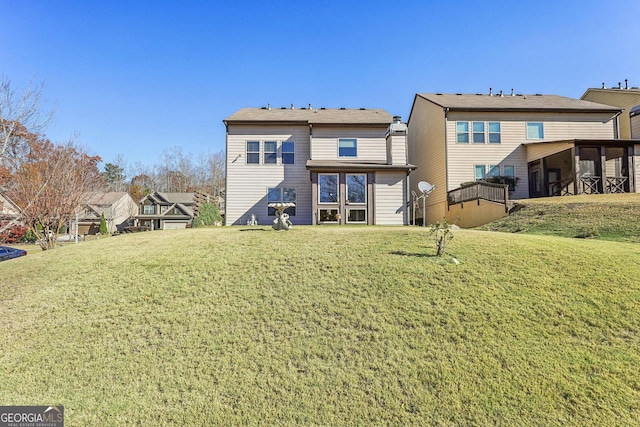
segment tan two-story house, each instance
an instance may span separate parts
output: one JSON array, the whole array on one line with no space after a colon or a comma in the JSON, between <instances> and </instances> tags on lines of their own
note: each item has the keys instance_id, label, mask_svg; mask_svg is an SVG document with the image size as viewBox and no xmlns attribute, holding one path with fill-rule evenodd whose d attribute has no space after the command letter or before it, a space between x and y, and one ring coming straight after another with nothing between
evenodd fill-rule
<instances>
[{"instance_id":1,"label":"tan two-story house","mask_svg":"<svg viewBox=\"0 0 640 427\"><path fill-rule=\"evenodd\" d=\"M446 219L451 222L461 220L463 226L472 226L495 219L495 214L505 215L504 207L486 216L484 212L476 218L469 218L470 211L462 212L461 206L452 207L461 199L453 192L472 183L502 179L510 184L508 199L587 193L636 192L640 167L633 140L618 138L618 119L622 108L553 95L451 94L416 94L408 122L408 161L418 167L411 180L413 185L423 180L437 186L427 198L426 221L430 223ZM484 202L489 210L493 202L477 200L477 206Z\"/></svg>"},{"instance_id":2,"label":"tan two-story house","mask_svg":"<svg viewBox=\"0 0 640 427\"><path fill-rule=\"evenodd\" d=\"M271 225L277 211L269 204L280 203L293 204L286 211L292 224L365 224L400 225L408 223L408 175L414 167L406 162L406 125L382 109L269 108L243 108L224 120L226 127L226 225L241 225L250 224Z\"/></svg>"}]
</instances>

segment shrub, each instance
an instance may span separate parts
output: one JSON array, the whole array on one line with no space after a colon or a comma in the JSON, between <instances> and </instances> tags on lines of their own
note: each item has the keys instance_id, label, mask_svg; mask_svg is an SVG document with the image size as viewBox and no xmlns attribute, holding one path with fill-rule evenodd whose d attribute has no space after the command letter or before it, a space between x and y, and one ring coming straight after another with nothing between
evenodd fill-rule
<instances>
[{"instance_id":1,"label":"shrub","mask_svg":"<svg viewBox=\"0 0 640 427\"><path fill-rule=\"evenodd\" d=\"M222 218L216 205L209 203L205 203L200 206L200 208L198 212L198 216L193 219L192 224L194 228L199 226L212 225L217 222L221 222Z\"/></svg>"},{"instance_id":2,"label":"shrub","mask_svg":"<svg viewBox=\"0 0 640 427\"><path fill-rule=\"evenodd\" d=\"M102 235L106 235L108 233L108 229L106 219L104 215L104 213L102 213L101 216L99 229L99 233Z\"/></svg>"},{"instance_id":3,"label":"shrub","mask_svg":"<svg viewBox=\"0 0 640 427\"><path fill-rule=\"evenodd\" d=\"M436 243L437 251L436 255L441 257L444 253L447 245L453 238L453 233L450 225L446 219L442 223L438 222L431 225L430 230L430 235L434 236L435 241Z\"/></svg>"}]
</instances>

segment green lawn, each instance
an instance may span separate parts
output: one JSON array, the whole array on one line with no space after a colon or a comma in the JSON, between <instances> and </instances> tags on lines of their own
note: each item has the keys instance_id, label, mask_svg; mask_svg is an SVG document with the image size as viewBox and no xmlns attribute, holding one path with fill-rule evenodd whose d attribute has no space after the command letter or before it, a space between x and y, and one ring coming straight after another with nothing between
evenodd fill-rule
<instances>
[{"instance_id":1,"label":"green lawn","mask_svg":"<svg viewBox=\"0 0 640 427\"><path fill-rule=\"evenodd\" d=\"M315 227L275 232L268 228L233 227L150 232L102 239L43 252L34 250L21 259L0 263L0 405L64 405L67 426L104 425L572 425L580 426L639 425L640 411L640 244L457 230L444 258L434 258L435 247L424 227Z\"/></svg>"},{"instance_id":2,"label":"green lawn","mask_svg":"<svg viewBox=\"0 0 640 427\"><path fill-rule=\"evenodd\" d=\"M625 194L587 195L577 196L549 197L515 201L522 205L522 209L511 215L495 222L479 227L484 230L508 232L521 232L531 234L539 234L572 237L593 238L603 240L640 243L640 193L629 193Z\"/></svg>"}]
</instances>

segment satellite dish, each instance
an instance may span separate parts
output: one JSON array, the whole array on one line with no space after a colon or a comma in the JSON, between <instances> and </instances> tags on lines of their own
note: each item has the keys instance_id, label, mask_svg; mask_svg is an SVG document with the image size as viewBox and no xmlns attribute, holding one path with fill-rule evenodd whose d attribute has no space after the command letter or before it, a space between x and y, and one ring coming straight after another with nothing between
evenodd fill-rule
<instances>
[{"instance_id":1,"label":"satellite dish","mask_svg":"<svg viewBox=\"0 0 640 427\"><path fill-rule=\"evenodd\" d=\"M435 187L435 185L433 185L425 181L421 181L418 183L418 187L421 192L426 195L427 194L431 192Z\"/></svg>"}]
</instances>

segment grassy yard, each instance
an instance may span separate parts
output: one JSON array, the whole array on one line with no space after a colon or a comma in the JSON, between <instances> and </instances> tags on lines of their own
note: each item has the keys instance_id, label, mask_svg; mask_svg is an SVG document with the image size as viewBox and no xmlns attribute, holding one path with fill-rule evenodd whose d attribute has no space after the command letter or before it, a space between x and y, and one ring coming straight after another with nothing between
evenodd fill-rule
<instances>
[{"instance_id":1,"label":"grassy yard","mask_svg":"<svg viewBox=\"0 0 640 427\"><path fill-rule=\"evenodd\" d=\"M507 217L481 227L483 230L536 234L553 235L567 237L577 237L626 242L640 242L640 193L629 193L625 194L617 194L553 197L517 201L523 205L522 209Z\"/></svg>"},{"instance_id":2,"label":"grassy yard","mask_svg":"<svg viewBox=\"0 0 640 427\"><path fill-rule=\"evenodd\" d=\"M34 250L21 259L0 263L0 405L65 405L67 426L104 425L572 425L584 426L639 425L640 411L640 244L457 230L445 257L434 258L435 248L423 227L297 227L288 233L262 228L235 227L142 233L108 238L45 252Z\"/></svg>"}]
</instances>

